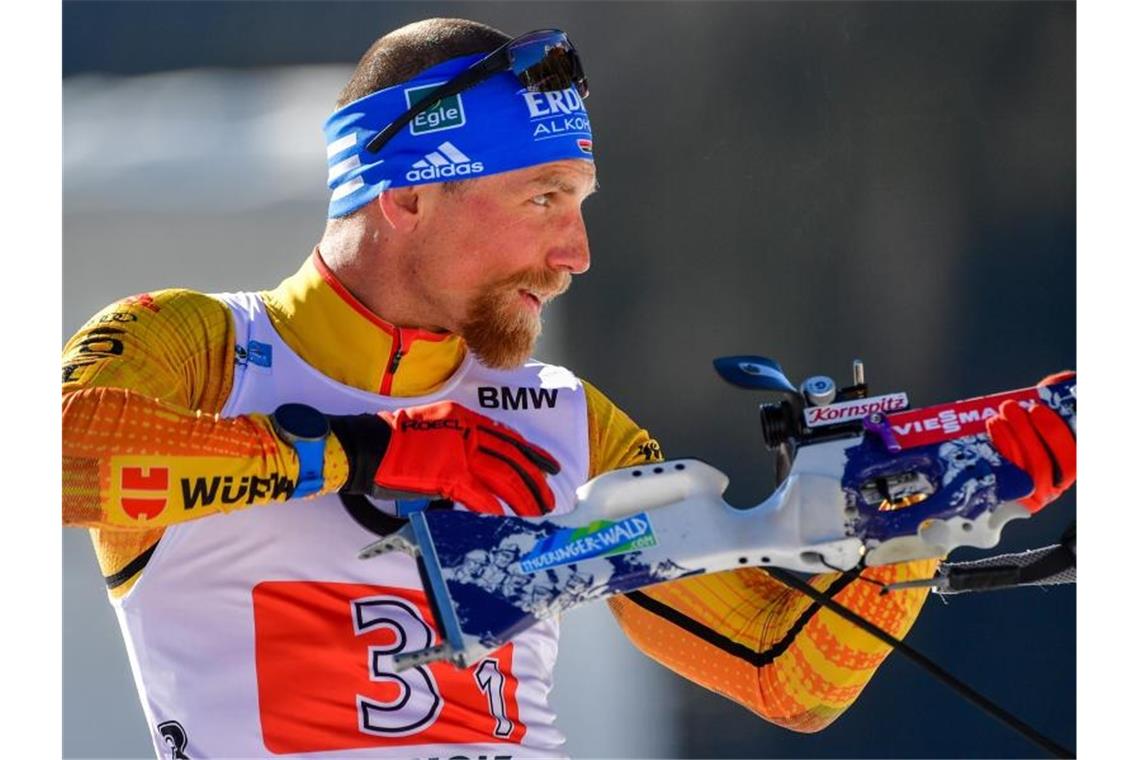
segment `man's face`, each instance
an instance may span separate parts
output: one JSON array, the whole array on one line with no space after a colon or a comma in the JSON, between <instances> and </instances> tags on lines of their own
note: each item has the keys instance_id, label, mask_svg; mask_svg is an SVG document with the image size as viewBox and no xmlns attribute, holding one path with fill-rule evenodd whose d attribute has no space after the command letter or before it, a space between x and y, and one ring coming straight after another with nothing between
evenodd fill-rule
<instances>
[{"instance_id":1,"label":"man's face","mask_svg":"<svg viewBox=\"0 0 1140 760\"><path fill-rule=\"evenodd\" d=\"M481 575L485 569L488 562L487 555L473 552L466 555L464 561L463 566L465 570L473 575Z\"/></svg>"},{"instance_id":2,"label":"man's face","mask_svg":"<svg viewBox=\"0 0 1140 760\"><path fill-rule=\"evenodd\" d=\"M585 272L589 265L589 247L580 205L596 189L594 163L583 160L563 160L466 182L458 188L446 191L440 184L423 187L423 217L418 231L419 249L411 279L421 286L420 298L432 307L440 327L460 334L474 353L488 366L502 368L516 367L528 358L541 331L541 311L546 302L568 289L572 275Z\"/></svg>"}]
</instances>

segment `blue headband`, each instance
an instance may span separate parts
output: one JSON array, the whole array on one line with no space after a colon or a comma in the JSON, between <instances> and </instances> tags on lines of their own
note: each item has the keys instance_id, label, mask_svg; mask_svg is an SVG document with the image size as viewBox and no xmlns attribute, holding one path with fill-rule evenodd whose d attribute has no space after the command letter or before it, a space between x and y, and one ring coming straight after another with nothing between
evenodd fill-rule
<instances>
[{"instance_id":1,"label":"blue headband","mask_svg":"<svg viewBox=\"0 0 1140 760\"><path fill-rule=\"evenodd\" d=\"M446 61L421 73L416 78L356 100L330 115L324 125L329 170L328 185L332 191L328 218L342 217L367 204L388 188L486 176L553 161L574 158L592 159L592 134L584 105L574 88L552 92L527 92L512 71L499 73L462 92L445 99L418 116L375 154L365 150L370 140L418 100L483 57L479 53Z\"/></svg>"}]
</instances>

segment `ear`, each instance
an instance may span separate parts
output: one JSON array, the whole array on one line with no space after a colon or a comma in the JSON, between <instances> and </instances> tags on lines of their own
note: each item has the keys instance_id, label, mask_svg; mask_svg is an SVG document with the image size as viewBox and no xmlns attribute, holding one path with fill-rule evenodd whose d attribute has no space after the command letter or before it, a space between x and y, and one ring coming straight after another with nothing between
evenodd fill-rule
<instances>
[{"instance_id":1,"label":"ear","mask_svg":"<svg viewBox=\"0 0 1140 760\"><path fill-rule=\"evenodd\" d=\"M397 187L384 190L377 198L376 202L387 224L395 231L399 233L411 232L418 225L421 215L421 209L420 188L416 186Z\"/></svg>"}]
</instances>

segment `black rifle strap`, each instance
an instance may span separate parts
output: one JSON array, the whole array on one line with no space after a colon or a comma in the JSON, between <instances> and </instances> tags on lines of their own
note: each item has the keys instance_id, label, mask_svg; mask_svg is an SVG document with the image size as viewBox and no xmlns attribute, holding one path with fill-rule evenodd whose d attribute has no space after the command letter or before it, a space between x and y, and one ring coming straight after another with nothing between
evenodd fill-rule
<instances>
[{"instance_id":1,"label":"black rifle strap","mask_svg":"<svg viewBox=\"0 0 1140 760\"><path fill-rule=\"evenodd\" d=\"M1045 736L1003 708L973 689L909 645L848 609L788 571L779 568L767 567L766 572L789 587L800 591L817 603L887 644L920 666L937 679L956 691L964 698L1056 757L1075 758L1075 753Z\"/></svg>"}]
</instances>

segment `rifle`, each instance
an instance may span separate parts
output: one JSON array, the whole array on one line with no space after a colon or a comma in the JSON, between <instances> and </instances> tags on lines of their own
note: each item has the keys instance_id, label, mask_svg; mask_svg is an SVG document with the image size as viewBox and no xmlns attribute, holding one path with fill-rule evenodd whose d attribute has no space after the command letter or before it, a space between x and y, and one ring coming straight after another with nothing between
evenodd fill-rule
<instances>
[{"instance_id":1,"label":"rifle","mask_svg":"<svg viewBox=\"0 0 1140 760\"><path fill-rule=\"evenodd\" d=\"M727 475L699 459L676 459L610 471L579 487L576 509L564 515L536 518L503 517L456 510L414 510L403 528L361 549L362 560L395 550L414 555L445 641L428 649L400 653L394 658L397 671L444 659L466 668L538 622L585 603L683 577L750 566L759 567L904 653L970 700L1054 754L1073 757L1073 752L1046 738L897 639L843 607L790 572L856 572L864 567L946 556L960 546L991 548L998 544L1005 524L1031 515L1018 501L1032 492L1031 478L996 452L985 432L985 422L1005 400L1048 405L1076 430L1076 379L912 410L905 392L870 397L861 361L853 362L853 384L842 388L825 375L806 378L797 389L775 361L758 355L716 358L713 365L724 380L744 389L777 394L779 400L760 406L762 437L776 454L777 488L767 499L750 508L737 508L723 500ZM936 577L883 588L928 585L942 593L1075 581L1075 531L1060 546L968 563L943 563Z\"/></svg>"}]
</instances>

